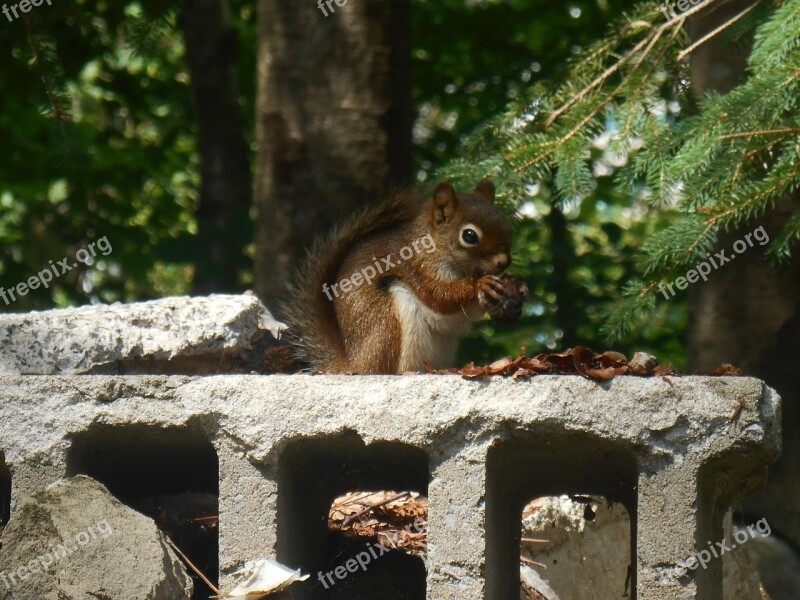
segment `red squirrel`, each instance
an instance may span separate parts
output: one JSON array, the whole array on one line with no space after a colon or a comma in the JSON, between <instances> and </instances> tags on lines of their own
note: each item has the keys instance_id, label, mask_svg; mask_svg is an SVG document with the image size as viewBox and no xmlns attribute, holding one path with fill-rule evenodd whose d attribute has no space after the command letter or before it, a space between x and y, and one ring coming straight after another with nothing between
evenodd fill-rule
<instances>
[{"instance_id":1,"label":"red squirrel","mask_svg":"<svg viewBox=\"0 0 800 600\"><path fill-rule=\"evenodd\" d=\"M449 183L440 183L429 197L410 191L399 191L341 223L328 235L313 244L293 283L286 315L297 356L315 370L337 373L390 374L453 366L459 339L486 310L500 323L517 320L528 292L524 285L497 277L510 265L512 233L508 221L495 205L495 186L490 180L482 180L472 193L457 193Z\"/></svg>"}]
</instances>

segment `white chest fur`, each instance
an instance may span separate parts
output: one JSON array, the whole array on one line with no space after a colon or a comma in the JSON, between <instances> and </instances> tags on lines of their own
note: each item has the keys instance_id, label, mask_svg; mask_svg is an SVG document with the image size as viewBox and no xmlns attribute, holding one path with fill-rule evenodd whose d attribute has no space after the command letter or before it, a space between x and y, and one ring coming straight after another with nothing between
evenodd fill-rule
<instances>
[{"instance_id":1,"label":"white chest fur","mask_svg":"<svg viewBox=\"0 0 800 600\"><path fill-rule=\"evenodd\" d=\"M408 371L423 371L425 360L435 368L446 368L455 366L454 361L459 339L469 330L472 320L480 317L473 308L449 315L444 315L436 312L423 304L413 292L401 282L394 282L389 290L392 295L395 311L400 323L402 336L399 372Z\"/></svg>"}]
</instances>

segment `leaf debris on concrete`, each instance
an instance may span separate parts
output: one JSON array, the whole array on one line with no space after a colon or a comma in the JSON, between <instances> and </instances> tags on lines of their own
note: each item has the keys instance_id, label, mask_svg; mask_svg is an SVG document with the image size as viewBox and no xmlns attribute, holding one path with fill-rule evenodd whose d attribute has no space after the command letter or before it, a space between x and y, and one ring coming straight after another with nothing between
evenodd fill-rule
<instances>
[{"instance_id":1,"label":"leaf debris on concrete","mask_svg":"<svg viewBox=\"0 0 800 600\"><path fill-rule=\"evenodd\" d=\"M577 346L563 352L547 354L542 353L529 358L524 347L516 358L509 356L500 359L488 365L481 366L470 363L460 369L456 368L441 370L436 370L425 364L428 372L434 374L457 374L468 379L483 379L493 376L503 376L515 379L528 379L539 374L579 375L597 381L608 381L619 375L648 376L678 376L682 374L672 367L660 365L656 357L644 352L636 352L630 361L621 353L614 351L606 351L599 354L584 346ZM717 376L742 375L742 371L731 365L724 365L713 372L700 374Z\"/></svg>"},{"instance_id":2,"label":"leaf debris on concrete","mask_svg":"<svg viewBox=\"0 0 800 600\"><path fill-rule=\"evenodd\" d=\"M654 356L637 351L630 363L625 355L614 351L597 353L583 346L577 346L563 352L547 354L541 354L528 358L524 347L517 358L509 356L500 359L486 366L476 366L473 362L461 368L439 371L429 370L434 373L456 373L468 379L483 378L496 375L509 376L515 379L526 379L539 374L581 375L590 379L605 381L613 379L616 375L635 375L644 376L679 375L677 371L670 367L660 366Z\"/></svg>"}]
</instances>

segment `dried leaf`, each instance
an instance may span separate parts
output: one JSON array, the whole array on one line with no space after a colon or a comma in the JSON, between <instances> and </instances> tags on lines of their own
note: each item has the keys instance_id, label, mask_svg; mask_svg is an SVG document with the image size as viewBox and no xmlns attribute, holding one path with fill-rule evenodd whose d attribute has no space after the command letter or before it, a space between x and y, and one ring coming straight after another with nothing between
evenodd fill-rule
<instances>
[{"instance_id":1,"label":"dried leaf","mask_svg":"<svg viewBox=\"0 0 800 600\"><path fill-rule=\"evenodd\" d=\"M713 371L709 373L698 373L701 374L716 376L743 376L743 371L731 364L725 363Z\"/></svg>"},{"instance_id":2,"label":"dried leaf","mask_svg":"<svg viewBox=\"0 0 800 600\"><path fill-rule=\"evenodd\" d=\"M676 376L680 376L680 372L677 370L671 367L658 365L654 370L654 375L662 377L672 375Z\"/></svg>"},{"instance_id":3,"label":"dried leaf","mask_svg":"<svg viewBox=\"0 0 800 600\"><path fill-rule=\"evenodd\" d=\"M337 498L333 503L329 512L328 529L340 533L349 538L366 539L378 542L387 547L395 548L416 556L425 556L427 548L428 499L415 492L406 492L383 491L379 492L353 492Z\"/></svg>"},{"instance_id":4,"label":"dried leaf","mask_svg":"<svg viewBox=\"0 0 800 600\"><path fill-rule=\"evenodd\" d=\"M476 367L474 363L470 363L464 367L457 372L464 377L469 379L486 377L488 374L488 367Z\"/></svg>"},{"instance_id":5,"label":"dried leaf","mask_svg":"<svg viewBox=\"0 0 800 600\"><path fill-rule=\"evenodd\" d=\"M236 600L258 600L272 594L285 590L294 583L308 579L309 575L302 575L300 570L293 570L271 559L258 559L258 560L246 562L243 568L232 575L237 585L229 592L220 594L213 598Z\"/></svg>"},{"instance_id":6,"label":"dried leaf","mask_svg":"<svg viewBox=\"0 0 800 600\"><path fill-rule=\"evenodd\" d=\"M508 366L512 364L513 360L512 356L506 356L490 364L488 368L491 374L495 374L503 372Z\"/></svg>"},{"instance_id":7,"label":"dried leaf","mask_svg":"<svg viewBox=\"0 0 800 600\"><path fill-rule=\"evenodd\" d=\"M521 379L527 379L537 374L534 370L526 368L518 368L514 373L512 377L514 380Z\"/></svg>"},{"instance_id":8,"label":"dried leaf","mask_svg":"<svg viewBox=\"0 0 800 600\"><path fill-rule=\"evenodd\" d=\"M541 354L536 357L539 360L548 362L557 367L568 370L566 372L574 372L574 360L571 348L566 352L561 353Z\"/></svg>"},{"instance_id":9,"label":"dried leaf","mask_svg":"<svg viewBox=\"0 0 800 600\"><path fill-rule=\"evenodd\" d=\"M636 352L629 365L630 372L635 375L653 375L658 363L656 357L644 352Z\"/></svg>"},{"instance_id":10,"label":"dried leaf","mask_svg":"<svg viewBox=\"0 0 800 600\"><path fill-rule=\"evenodd\" d=\"M613 379L615 375L615 371L613 367L599 368L592 366L596 355L589 349L582 346L576 346L572 352L574 365L577 371L588 378L600 380L609 380Z\"/></svg>"},{"instance_id":11,"label":"dried leaf","mask_svg":"<svg viewBox=\"0 0 800 600\"><path fill-rule=\"evenodd\" d=\"M621 353L613 351L607 351L597 356L597 359L603 366L619 368L627 366L628 364L627 358Z\"/></svg>"}]
</instances>

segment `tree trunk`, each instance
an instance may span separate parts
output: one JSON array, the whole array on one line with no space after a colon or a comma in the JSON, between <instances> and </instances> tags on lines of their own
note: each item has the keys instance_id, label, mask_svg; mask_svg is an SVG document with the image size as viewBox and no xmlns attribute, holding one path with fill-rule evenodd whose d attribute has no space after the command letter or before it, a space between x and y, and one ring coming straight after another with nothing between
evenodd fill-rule
<instances>
[{"instance_id":1,"label":"tree trunk","mask_svg":"<svg viewBox=\"0 0 800 600\"><path fill-rule=\"evenodd\" d=\"M270 309L277 310L291 276L310 241L356 208L378 198L388 187L409 181L411 172L410 0L343 0L321 4L327 14L314 2L288 2L284 0L259 0L259 40L256 130L258 153L255 179L256 227L255 290Z\"/></svg>"},{"instance_id":2,"label":"tree trunk","mask_svg":"<svg viewBox=\"0 0 800 600\"><path fill-rule=\"evenodd\" d=\"M193 293L232 292L239 290L239 273L248 267L243 248L248 238L249 210L252 189L250 178L248 155L238 101L236 71L237 37L228 20L226 0L182 0L180 20L184 34L198 127L198 142L201 164L201 185L197 216L198 221L197 254L204 260L198 260L193 285Z\"/></svg>"},{"instance_id":3,"label":"tree trunk","mask_svg":"<svg viewBox=\"0 0 800 600\"><path fill-rule=\"evenodd\" d=\"M754 518L766 517L772 527L800 547L800 467L797 462L800 451L800 384L795 370L800 362L800 262L797 248L792 262L781 268L770 266L765 259L764 247L756 245L712 274L707 283L693 286L690 295L689 363L692 369L712 369L727 361L738 366L747 374L762 378L781 395L783 402L783 453L778 463L771 468L767 490L747 500L744 508ZM698 93L713 90L724 92L732 88L744 73L744 59L749 48L732 49L718 38L697 49L693 56L692 65L694 86ZM750 1L728 3L692 26L692 37L696 39L749 5ZM797 207L798 197L786 199L761 222L772 239L787 221L788 209ZM749 224L740 230L720 234L718 247L728 250L729 256L734 242L757 228L759 224Z\"/></svg>"}]
</instances>

